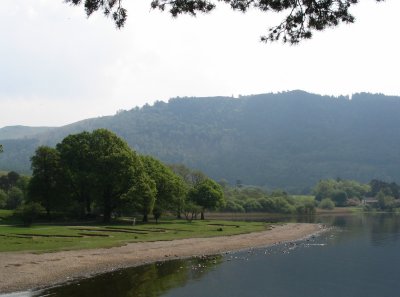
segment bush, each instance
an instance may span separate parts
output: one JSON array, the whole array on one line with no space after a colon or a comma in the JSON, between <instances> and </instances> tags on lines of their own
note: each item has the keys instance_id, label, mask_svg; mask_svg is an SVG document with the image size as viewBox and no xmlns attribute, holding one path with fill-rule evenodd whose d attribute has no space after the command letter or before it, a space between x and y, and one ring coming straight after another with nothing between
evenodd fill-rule
<instances>
[{"instance_id":1,"label":"bush","mask_svg":"<svg viewBox=\"0 0 400 297\"><path fill-rule=\"evenodd\" d=\"M15 209L19 207L22 204L23 200L23 195L24 197L22 190L16 187L12 187L9 191L8 194L8 198L6 202L6 208L9 209Z\"/></svg>"},{"instance_id":2,"label":"bush","mask_svg":"<svg viewBox=\"0 0 400 297\"><path fill-rule=\"evenodd\" d=\"M0 209L4 209L6 206L7 199L8 197L6 193L4 191L0 189Z\"/></svg>"},{"instance_id":3,"label":"bush","mask_svg":"<svg viewBox=\"0 0 400 297\"><path fill-rule=\"evenodd\" d=\"M324 199L323 198L319 204L319 208L324 209L330 210L334 209L335 205L333 201L331 199L327 198Z\"/></svg>"},{"instance_id":4,"label":"bush","mask_svg":"<svg viewBox=\"0 0 400 297\"><path fill-rule=\"evenodd\" d=\"M234 200L228 200L224 209L224 211L231 212L245 212L245 210L241 204Z\"/></svg>"},{"instance_id":5,"label":"bush","mask_svg":"<svg viewBox=\"0 0 400 297\"><path fill-rule=\"evenodd\" d=\"M290 204L288 200L284 197L276 197L272 198L274 205L274 212L281 213L289 214L290 213L294 213L296 212L296 208L295 206Z\"/></svg>"},{"instance_id":6,"label":"bush","mask_svg":"<svg viewBox=\"0 0 400 297\"><path fill-rule=\"evenodd\" d=\"M392 196L378 195L378 201L379 207L383 210L393 211L392 210L394 207L395 209L395 200Z\"/></svg>"},{"instance_id":7,"label":"bush","mask_svg":"<svg viewBox=\"0 0 400 297\"><path fill-rule=\"evenodd\" d=\"M314 200L310 201L303 201L296 206L296 211L298 214L305 215L311 215L315 214L316 210L315 209L315 204Z\"/></svg>"},{"instance_id":8,"label":"bush","mask_svg":"<svg viewBox=\"0 0 400 297\"><path fill-rule=\"evenodd\" d=\"M15 216L21 219L22 220L24 225L26 226L30 226L33 222L39 215L45 211L43 207L38 203L34 202L30 202L25 204L18 207L15 212Z\"/></svg>"},{"instance_id":9,"label":"bush","mask_svg":"<svg viewBox=\"0 0 400 297\"><path fill-rule=\"evenodd\" d=\"M337 190L333 192L331 196L332 200L334 201L336 206L346 206L347 201L348 197L346 192L341 190Z\"/></svg>"},{"instance_id":10,"label":"bush","mask_svg":"<svg viewBox=\"0 0 400 297\"><path fill-rule=\"evenodd\" d=\"M262 206L261 205L258 201L254 199L249 199L251 200L246 201L244 205L243 206L247 213L248 212L257 212L262 210Z\"/></svg>"}]
</instances>

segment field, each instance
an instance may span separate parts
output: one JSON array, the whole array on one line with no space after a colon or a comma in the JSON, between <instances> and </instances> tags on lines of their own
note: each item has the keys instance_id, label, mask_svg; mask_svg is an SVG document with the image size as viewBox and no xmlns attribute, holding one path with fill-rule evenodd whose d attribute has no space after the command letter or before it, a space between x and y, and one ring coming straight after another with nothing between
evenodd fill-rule
<instances>
[{"instance_id":1,"label":"field","mask_svg":"<svg viewBox=\"0 0 400 297\"><path fill-rule=\"evenodd\" d=\"M64 250L84 249L117 246L123 245L129 242L136 242L168 240L197 237L209 237L240 234L265 230L270 226L260 222L234 222L218 220L197 220L190 222L183 220L163 220L158 223L149 223L143 224L139 223L133 226L131 222L119 222L112 224L76 223L67 225L53 224L36 224L31 227L24 227L16 225L12 219L10 211L0 210L0 252L11 251L21 251L44 252Z\"/></svg>"}]
</instances>

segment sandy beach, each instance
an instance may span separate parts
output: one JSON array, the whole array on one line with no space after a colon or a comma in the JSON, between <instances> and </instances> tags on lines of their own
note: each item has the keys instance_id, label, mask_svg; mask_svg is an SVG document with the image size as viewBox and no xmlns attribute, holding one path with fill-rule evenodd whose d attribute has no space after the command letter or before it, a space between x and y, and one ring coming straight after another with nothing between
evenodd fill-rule
<instances>
[{"instance_id":1,"label":"sandy beach","mask_svg":"<svg viewBox=\"0 0 400 297\"><path fill-rule=\"evenodd\" d=\"M282 242L298 240L323 231L322 225L312 224L291 223L282 225L276 225L271 230L240 235L208 238L195 238L178 240L136 243L132 243L119 247L110 248L56 252L52 253L37 254L22 252L14 253L8 252L0 253L0 293L4 293L27 290L61 283L76 278L84 277L125 267L136 266L152 262L203 255L209 255L257 247L266 246Z\"/></svg>"}]
</instances>

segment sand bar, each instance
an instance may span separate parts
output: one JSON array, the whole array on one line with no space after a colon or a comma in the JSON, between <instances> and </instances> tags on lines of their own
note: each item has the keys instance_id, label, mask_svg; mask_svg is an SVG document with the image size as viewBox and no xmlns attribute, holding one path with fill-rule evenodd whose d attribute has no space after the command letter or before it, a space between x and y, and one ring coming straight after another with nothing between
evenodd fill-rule
<instances>
[{"instance_id":1,"label":"sand bar","mask_svg":"<svg viewBox=\"0 0 400 297\"><path fill-rule=\"evenodd\" d=\"M84 250L67 251L39 254L20 252L8 252L0 253L0 293L4 293L27 290L57 284L76 278L84 277L125 267L135 266L152 262L203 255L210 255L256 247L268 246L280 242L298 240L323 231L322 225L312 224L289 223L289 224L275 226L271 230L240 235L215 237L211 238L195 238L167 241L132 243L120 247Z\"/></svg>"}]
</instances>

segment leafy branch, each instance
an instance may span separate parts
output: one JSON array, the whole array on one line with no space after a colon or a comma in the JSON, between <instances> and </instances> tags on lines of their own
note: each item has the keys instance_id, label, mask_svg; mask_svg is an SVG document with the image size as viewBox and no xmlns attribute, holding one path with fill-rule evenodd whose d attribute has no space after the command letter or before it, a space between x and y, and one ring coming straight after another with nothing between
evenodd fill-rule
<instances>
[{"instance_id":1,"label":"leafy branch","mask_svg":"<svg viewBox=\"0 0 400 297\"><path fill-rule=\"evenodd\" d=\"M342 23L354 23L355 17L348 11L351 7L359 2L359 0L214 0L213 2L208 0L152 0L151 5L151 9L158 9L162 11L168 10L174 18L181 14L187 14L195 16L199 13L209 13L215 8L218 2L223 2L227 4L234 10L246 12L251 8L257 9L263 12L277 12L288 11L289 13L280 24L269 29L267 35L261 36L261 41L266 42L271 42L281 40L285 43L296 44L305 39L310 39L314 31L321 31L330 27L335 27ZM111 16L118 28L122 28L126 22L127 16L127 10L121 6L122 0L63 0L76 6L84 3L85 10L88 17L94 12L99 10L103 11L105 16ZM385 0L375 0L381 2Z\"/></svg>"}]
</instances>

